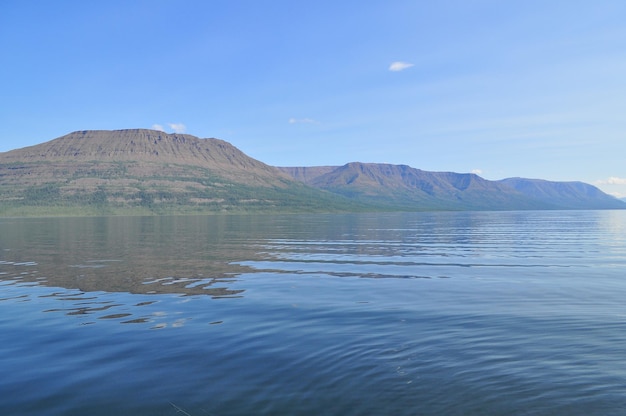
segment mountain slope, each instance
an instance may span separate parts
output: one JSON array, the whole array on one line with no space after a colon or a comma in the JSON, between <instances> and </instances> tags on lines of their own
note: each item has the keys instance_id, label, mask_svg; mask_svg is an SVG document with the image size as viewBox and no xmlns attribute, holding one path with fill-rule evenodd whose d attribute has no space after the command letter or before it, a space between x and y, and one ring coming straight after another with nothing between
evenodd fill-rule
<instances>
[{"instance_id":1,"label":"mountain slope","mask_svg":"<svg viewBox=\"0 0 626 416\"><path fill-rule=\"evenodd\" d=\"M268 211L349 210L355 208L352 202L301 184L279 170L249 157L229 143L216 139L200 139L190 135L170 134L152 130L136 129L132 130L75 132L36 146L0 153L0 215L15 215L41 213L153 213Z\"/></svg>"},{"instance_id":2,"label":"mountain slope","mask_svg":"<svg viewBox=\"0 0 626 416\"><path fill-rule=\"evenodd\" d=\"M508 178L497 182L509 186L519 192L529 197L547 204L554 205L555 208L568 209L622 209L626 207L626 204L614 197L604 193L596 187L582 182L555 182L537 179L515 178Z\"/></svg>"},{"instance_id":3,"label":"mountain slope","mask_svg":"<svg viewBox=\"0 0 626 416\"><path fill-rule=\"evenodd\" d=\"M388 207L402 207L408 209L496 210L507 209L624 209L626 205L592 186L580 182L571 183L510 179L499 181L488 181L474 174L462 174L450 172L428 172L402 165L366 163L351 163L338 167L284 167L280 169L309 185L371 204Z\"/></svg>"},{"instance_id":4,"label":"mountain slope","mask_svg":"<svg viewBox=\"0 0 626 416\"><path fill-rule=\"evenodd\" d=\"M60 215L165 214L221 212L317 212L379 210L502 210L525 209L585 209L626 208L626 204L592 186L578 182L553 182L515 178L498 181L489 181L473 174L422 171L408 166L357 162L339 166L276 168L249 157L227 142L216 139L200 139L191 135L171 134L153 130L136 129L132 130L74 132L42 144L0 153L0 215Z\"/></svg>"},{"instance_id":5,"label":"mountain slope","mask_svg":"<svg viewBox=\"0 0 626 416\"><path fill-rule=\"evenodd\" d=\"M38 145L15 150L0 154L0 163L21 162L54 162L59 163L70 162L74 164L83 162L129 162L138 163L147 168L151 163L156 165L173 164L206 168L227 177L235 178L257 184L276 184L277 179L289 179L275 168L249 157L229 143L218 139L201 139L187 134L169 134L158 131L143 129L131 129L112 131L81 131L72 133Z\"/></svg>"},{"instance_id":6,"label":"mountain slope","mask_svg":"<svg viewBox=\"0 0 626 416\"><path fill-rule=\"evenodd\" d=\"M337 166L319 166L315 167L279 167L277 168L290 176L295 179L306 184L311 185L316 178L320 176L331 172L337 168Z\"/></svg>"},{"instance_id":7,"label":"mountain slope","mask_svg":"<svg viewBox=\"0 0 626 416\"><path fill-rule=\"evenodd\" d=\"M311 168L308 173L305 168L281 168L285 173L299 172L300 177L306 177L309 185L371 204L390 207L394 206L409 209L450 209L454 210L473 209L536 209L544 207L506 186L489 181L473 174L462 174L450 172L428 172L402 165L363 163L354 162L332 169Z\"/></svg>"}]
</instances>

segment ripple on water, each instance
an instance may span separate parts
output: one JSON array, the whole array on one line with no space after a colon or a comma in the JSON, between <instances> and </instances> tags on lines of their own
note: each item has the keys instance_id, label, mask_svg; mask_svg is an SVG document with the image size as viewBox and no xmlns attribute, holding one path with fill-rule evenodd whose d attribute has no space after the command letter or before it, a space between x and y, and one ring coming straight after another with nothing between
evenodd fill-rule
<instances>
[{"instance_id":1,"label":"ripple on water","mask_svg":"<svg viewBox=\"0 0 626 416\"><path fill-rule=\"evenodd\" d=\"M462 213L338 217L330 216L262 217L256 229L243 220L226 226L217 218L81 220L82 227L62 227L63 243L38 246L35 238L4 252L0 263L1 315L0 369L11 376L0 378L0 389L8 399L0 400L0 413L7 414L263 414L523 415L619 415L626 409L624 281L625 254L622 222L606 213ZM82 231L92 221L104 231L95 243ZM65 253L50 251L52 247L70 247ZM123 221L119 230L106 221ZM613 220L610 227L602 222L607 214ZM29 228L21 224L19 236Z\"/></svg>"}]
</instances>

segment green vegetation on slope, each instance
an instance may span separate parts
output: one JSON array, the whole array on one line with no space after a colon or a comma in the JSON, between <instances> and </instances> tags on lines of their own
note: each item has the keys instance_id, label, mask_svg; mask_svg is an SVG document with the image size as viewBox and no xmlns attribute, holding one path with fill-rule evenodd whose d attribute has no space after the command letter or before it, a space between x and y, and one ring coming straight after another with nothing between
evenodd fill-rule
<instances>
[{"instance_id":1,"label":"green vegetation on slope","mask_svg":"<svg viewBox=\"0 0 626 416\"><path fill-rule=\"evenodd\" d=\"M37 163L20 164L18 169L34 179L24 187L24 179L11 184L7 175L0 176L0 183L3 191L0 195L0 216L54 215L187 214L241 212L292 212L357 211L365 208L362 204L288 180L278 183L274 186L257 186L234 182L220 177L209 169L191 166L126 163L94 162L90 164L81 163L71 167ZM0 165L0 172L9 167Z\"/></svg>"},{"instance_id":2,"label":"green vegetation on slope","mask_svg":"<svg viewBox=\"0 0 626 416\"><path fill-rule=\"evenodd\" d=\"M169 134L155 130L135 129L129 130L75 132L41 144L0 154L0 216L57 215L133 215L271 212L327 212L457 210L563 209L622 208L626 205L589 185L578 183L557 183L516 179L491 182L473 174L422 171L405 165L350 163L343 166L276 168L249 157L229 143L216 139L200 139L191 135Z\"/></svg>"}]
</instances>

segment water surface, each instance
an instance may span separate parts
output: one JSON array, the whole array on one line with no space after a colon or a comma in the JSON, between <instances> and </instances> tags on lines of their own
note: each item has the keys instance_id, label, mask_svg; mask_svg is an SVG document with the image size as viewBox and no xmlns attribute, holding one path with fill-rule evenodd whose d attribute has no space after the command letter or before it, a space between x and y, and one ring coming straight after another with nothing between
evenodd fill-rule
<instances>
[{"instance_id":1,"label":"water surface","mask_svg":"<svg viewBox=\"0 0 626 416\"><path fill-rule=\"evenodd\" d=\"M514 415L626 415L626 211L503 212L333 215L0 219L0 415L235 415L258 414L313 415Z\"/></svg>"}]
</instances>

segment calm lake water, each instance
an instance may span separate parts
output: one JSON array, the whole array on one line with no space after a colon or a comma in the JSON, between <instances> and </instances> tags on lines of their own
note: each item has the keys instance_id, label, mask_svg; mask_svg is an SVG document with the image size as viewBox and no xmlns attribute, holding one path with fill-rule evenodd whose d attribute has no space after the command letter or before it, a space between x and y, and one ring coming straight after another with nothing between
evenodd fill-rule
<instances>
[{"instance_id":1,"label":"calm lake water","mask_svg":"<svg viewBox=\"0 0 626 416\"><path fill-rule=\"evenodd\" d=\"M626 415L626 211L549 211L331 215L0 219L0 415L482 415Z\"/></svg>"}]
</instances>

